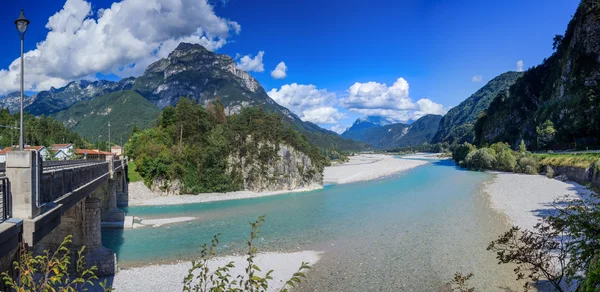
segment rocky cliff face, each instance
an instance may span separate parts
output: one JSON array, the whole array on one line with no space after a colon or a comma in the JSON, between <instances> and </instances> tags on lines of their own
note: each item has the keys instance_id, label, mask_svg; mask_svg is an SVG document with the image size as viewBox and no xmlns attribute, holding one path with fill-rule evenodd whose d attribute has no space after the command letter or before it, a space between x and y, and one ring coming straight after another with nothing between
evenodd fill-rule
<instances>
[{"instance_id":1,"label":"rocky cliff face","mask_svg":"<svg viewBox=\"0 0 600 292\"><path fill-rule=\"evenodd\" d=\"M292 147L282 144L275 147L271 144L266 143L262 143L257 147L262 148L253 154L246 153L244 155L239 151L232 153L228 160L229 170L232 175L239 175L243 182L243 189L257 192L264 191L269 191L292 190L304 188L315 188L323 185L323 170L314 166L310 158L304 153L296 150ZM270 151L276 151L276 156L266 163L260 162L261 156Z\"/></svg>"},{"instance_id":2,"label":"rocky cliff face","mask_svg":"<svg viewBox=\"0 0 600 292\"><path fill-rule=\"evenodd\" d=\"M466 142L473 143L475 138L474 125L479 116L487 109L492 101L499 93L503 92L507 93L509 89L523 74L522 72L506 72L494 78L481 88L457 106L450 109L440 122L438 130L431 143L439 143L443 142L454 143L461 143Z\"/></svg>"},{"instance_id":3,"label":"rocky cliff face","mask_svg":"<svg viewBox=\"0 0 600 292\"><path fill-rule=\"evenodd\" d=\"M576 141L587 140L587 138L600 136L600 63L600 6L596 0L583 0L565 32L564 37L556 39L556 52L541 64L528 70L510 89L508 93L500 93L491 103L487 113L478 120L475 127L476 143L492 143L498 141L506 141L516 146L522 138L528 146L534 148L553 148L574 147ZM541 145L537 128L544 127L545 121L551 121L556 132L550 140L545 137L544 145Z\"/></svg>"},{"instance_id":4,"label":"rocky cliff face","mask_svg":"<svg viewBox=\"0 0 600 292\"><path fill-rule=\"evenodd\" d=\"M161 108L171 105L175 105L181 96L193 98L202 104L206 104L218 97L224 105L228 114L236 113L243 107L262 104L274 105L275 103L253 77L245 71L237 69L235 62L229 55L216 54L199 45L182 43L167 57L157 61L149 66L143 75L135 81L134 89Z\"/></svg>"}]
</instances>

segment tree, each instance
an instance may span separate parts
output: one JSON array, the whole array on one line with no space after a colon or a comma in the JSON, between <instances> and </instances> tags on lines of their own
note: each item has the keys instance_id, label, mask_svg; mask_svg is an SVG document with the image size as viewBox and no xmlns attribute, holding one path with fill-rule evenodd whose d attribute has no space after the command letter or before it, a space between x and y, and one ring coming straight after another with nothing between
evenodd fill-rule
<instances>
[{"instance_id":1,"label":"tree","mask_svg":"<svg viewBox=\"0 0 600 292\"><path fill-rule=\"evenodd\" d=\"M527 152L527 149L523 139L521 139L519 146L519 151L520 153L524 153Z\"/></svg>"},{"instance_id":2,"label":"tree","mask_svg":"<svg viewBox=\"0 0 600 292\"><path fill-rule=\"evenodd\" d=\"M73 279L69 273L69 269L71 262L70 252L67 246L72 242L72 235L68 235L59 246L55 252L51 253L46 249L42 255L34 256L24 245L20 248L19 255L19 260L13 263L15 272L19 275L18 278L13 278L7 271L1 274L6 286L17 291L28 291L51 292L59 291L66 292L86 291L85 286L94 286L93 280L97 279L94 273L98 267L85 268L85 259L83 255L85 250L85 246L80 249L77 253L76 268L75 276ZM106 281L99 284L103 292L112 290L106 286Z\"/></svg>"},{"instance_id":3,"label":"tree","mask_svg":"<svg viewBox=\"0 0 600 292\"><path fill-rule=\"evenodd\" d=\"M546 120L542 125L541 127L536 127L537 139L538 146L539 148L543 148L547 147L550 143L552 143L555 137L556 133L553 122L549 120Z\"/></svg>"},{"instance_id":4,"label":"tree","mask_svg":"<svg viewBox=\"0 0 600 292\"><path fill-rule=\"evenodd\" d=\"M553 50L555 50L556 51L561 44L564 38L562 35L558 35L558 34L554 36L553 41Z\"/></svg>"}]
</instances>

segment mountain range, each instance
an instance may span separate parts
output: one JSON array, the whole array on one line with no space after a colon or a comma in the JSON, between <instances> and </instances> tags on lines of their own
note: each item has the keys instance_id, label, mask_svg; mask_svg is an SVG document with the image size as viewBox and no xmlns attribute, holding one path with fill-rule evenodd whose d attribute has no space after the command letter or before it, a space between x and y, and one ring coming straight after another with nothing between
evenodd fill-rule
<instances>
[{"instance_id":1,"label":"mountain range","mask_svg":"<svg viewBox=\"0 0 600 292\"><path fill-rule=\"evenodd\" d=\"M442 115L425 115L411 124L396 123L386 118L374 116L369 116L356 120L351 127L346 130L341 136L350 139L370 144L377 149L385 149L419 145L430 142L433 137L436 134Z\"/></svg>"},{"instance_id":2,"label":"mountain range","mask_svg":"<svg viewBox=\"0 0 600 292\"><path fill-rule=\"evenodd\" d=\"M305 135L309 141L322 148L333 146L341 150L364 150L370 148L366 144L342 138L334 132L321 128L315 124L303 121L288 109L281 106L268 96L263 87L248 73L237 68L234 60L230 56L214 53L197 44L181 43L172 53L148 66L142 76L125 78L117 82L103 80L95 81L74 81L61 88L52 88L24 98L25 111L37 115L50 115L64 122L67 127L93 141L103 130L110 119L112 126L114 142L127 137L134 124L141 128L151 125L163 108L175 105L180 97L188 97L203 105L207 104L219 98L227 114L234 114L244 107L259 106L266 110L280 115L286 123ZM18 111L20 95L12 93L0 99L0 107L8 108L12 112Z\"/></svg>"}]
</instances>

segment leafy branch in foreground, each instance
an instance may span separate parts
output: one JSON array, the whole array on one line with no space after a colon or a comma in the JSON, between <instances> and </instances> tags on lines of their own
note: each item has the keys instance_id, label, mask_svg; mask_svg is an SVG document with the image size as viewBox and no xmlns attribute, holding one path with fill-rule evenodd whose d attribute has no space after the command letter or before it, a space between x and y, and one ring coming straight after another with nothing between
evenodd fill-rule
<instances>
[{"instance_id":1,"label":"leafy branch in foreground","mask_svg":"<svg viewBox=\"0 0 600 292\"><path fill-rule=\"evenodd\" d=\"M466 275L456 272L458 273L455 273L454 277L449 284L451 289L455 292L474 292L476 288L470 287L469 287L468 283L467 283L473 275L473 273L470 273Z\"/></svg>"},{"instance_id":2,"label":"leafy branch in foreground","mask_svg":"<svg viewBox=\"0 0 600 292\"><path fill-rule=\"evenodd\" d=\"M215 235L211 241L210 246L205 243L201 247L201 252L200 261L192 261L192 267L188 270L188 274L183 281L183 291L186 292L214 292L231 291L236 292L240 291L257 292L267 291L269 287L269 281L273 279L271 275L274 270L270 270L261 277L262 270L255 264L254 260L259 250L254 246L253 242L257 237L260 232L260 228L264 222L264 216L260 216L257 221L250 223L252 229L250 233L250 237L247 242L248 248L246 263L245 274L234 277L231 274L236 265L231 261L224 265L213 270L209 267L210 260L214 257L216 247L218 246L220 234ZM299 268L279 291L283 292L287 292L290 287L294 287L306 276L304 272L310 268L307 262L303 262Z\"/></svg>"},{"instance_id":3,"label":"leafy branch in foreground","mask_svg":"<svg viewBox=\"0 0 600 292\"><path fill-rule=\"evenodd\" d=\"M19 255L19 261L14 261L14 272L19 276L15 279L7 272L3 272L1 275L6 286L17 291L64 292L87 291L86 286L92 286L95 284L91 281L98 279L95 273L98 267L85 268L84 245L77 253L76 270L75 279L69 275L69 266L71 263L70 251L67 246L72 242L72 235L68 235L53 253L47 250L41 255L33 256L32 252L28 251L25 245L20 248ZM103 291L111 291L112 289L106 287L106 281L99 284Z\"/></svg>"}]
</instances>

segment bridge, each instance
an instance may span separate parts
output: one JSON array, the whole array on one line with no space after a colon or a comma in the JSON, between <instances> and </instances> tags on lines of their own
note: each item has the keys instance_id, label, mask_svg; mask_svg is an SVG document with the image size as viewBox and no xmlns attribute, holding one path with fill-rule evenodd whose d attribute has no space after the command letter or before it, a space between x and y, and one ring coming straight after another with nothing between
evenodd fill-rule
<instances>
[{"instance_id":1,"label":"bridge","mask_svg":"<svg viewBox=\"0 0 600 292\"><path fill-rule=\"evenodd\" d=\"M73 241L70 247L74 255L82 246L86 246L86 265L98 267L97 276L113 275L116 270L116 257L113 251L102 246L101 237L101 222L120 222L124 220L124 212L118 208L128 204L127 169L127 159L117 159L109 154L105 160L93 160L89 159L60 161L43 161L39 154L34 151L13 151L7 153L5 165L0 164L0 191L2 199L0 203L0 272L12 268L12 262L17 259L18 249L23 243L36 254L47 249L55 250L67 235L73 235Z\"/></svg>"}]
</instances>

